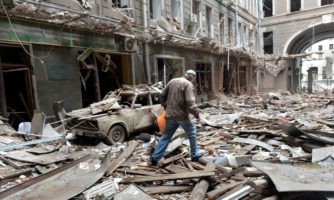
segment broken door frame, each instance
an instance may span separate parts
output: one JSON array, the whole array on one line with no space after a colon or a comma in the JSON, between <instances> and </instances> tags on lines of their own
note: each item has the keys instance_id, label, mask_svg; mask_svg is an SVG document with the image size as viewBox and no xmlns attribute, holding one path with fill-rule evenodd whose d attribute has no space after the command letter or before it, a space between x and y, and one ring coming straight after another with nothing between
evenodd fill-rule
<instances>
[{"instance_id":1,"label":"broken door frame","mask_svg":"<svg viewBox=\"0 0 334 200\"><path fill-rule=\"evenodd\" d=\"M205 65L209 64L211 66L210 71L211 71L210 78L210 82L208 82L209 86L209 91L212 91L213 89L214 84L213 83L214 78L213 76L214 66L214 62L212 61L199 60L195 60L195 67L197 75L197 82L201 80L200 79L201 77L197 74L202 73L203 73L205 78L206 73L210 73L209 72L205 70L206 71L198 71L197 66L199 64L205 64ZM211 88L210 90L210 86L211 84ZM200 92L202 91L198 91L196 92Z\"/></svg>"},{"instance_id":2,"label":"broken door frame","mask_svg":"<svg viewBox=\"0 0 334 200\"><path fill-rule=\"evenodd\" d=\"M2 69L3 74L6 73L22 71L24 72L26 86L25 90L27 91L27 98L28 102L25 102L22 100L23 105L25 108L30 119L31 118L32 118L34 107L34 102L33 87L31 73L32 75L31 71L28 66L24 65L17 65L15 66L20 66L20 68L10 69L6 70ZM30 106L30 111L29 109ZM10 66L9 64L8 66Z\"/></svg>"},{"instance_id":3,"label":"broken door frame","mask_svg":"<svg viewBox=\"0 0 334 200\"><path fill-rule=\"evenodd\" d=\"M133 77L133 67L132 62L133 64L131 53L126 53L111 51L107 51L96 49L94 49L90 55L85 58L85 60L90 58L92 63L90 64L94 65L94 69L87 69L94 71L91 75L94 76L94 98L96 102L101 101L104 97L104 95L101 95L101 87L99 71L99 67L98 60L101 65L100 67L102 68L104 63L108 63L108 61L106 60L102 60L105 58L100 54L111 55L120 56L121 62L121 66L116 66L122 68L122 73L120 74L115 73L117 72L111 72L114 76L122 78L122 82L117 83L120 88L125 81L128 82L124 84L131 84L132 82L131 77ZM85 61L79 62L78 61L79 66L80 74L82 69L84 69L82 62L83 62ZM113 65L117 65L110 59L110 65L115 66ZM124 76L124 74L127 74L129 77ZM125 70L130 70L126 73ZM82 93L82 97L83 99L83 95Z\"/></svg>"},{"instance_id":4,"label":"broken door frame","mask_svg":"<svg viewBox=\"0 0 334 200\"><path fill-rule=\"evenodd\" d=\"M180 56L169 55L161 54L156 54L153 56L154 62L154 74L156 74L156 76L154 78L154 82L158 82L159 81L158 72L158 59L162 59L181 60L181 66L182 70L181 73L184 74L185 72L185 58ZM164 75L164 80L162 81L166 82L165 78L166 78ZM164 68L164 72L165 74L165 70Z\"/></svg>"},{"instance_id":5,"label":"broken door frame","mask_svg":"<svg viewBox=\"0 0 334 200\"><path fill-rule=\"evenodd\" d=\"M236 85L234 87L235 94L246 94L251 95L252 93L252 81L253 83L252 68L251 61L246 59L241 59L241 61L239 62L237 62L236 68L237 72L237 76L235 81L234 82ZM241 67L245 69L244 74L245 72L245 76L243 77L240 76L241 71ZM245 79L245 86L241 86L241 80L242 80ZM242 91L241 89L243 89L240 87L245 87L245 90Z\"/></svg>"},{"instance_id":6,"label":"broken door frame","mask_svg":"<svg viewBox=\"0 0 334 200\"><path fill-rule=\"evenodd\" d=\"M8 107L6 97L6 92L4 78L6 73L14 72L23 71L25 79L25 83L28 103L22 99L23 106L26 110L29 118L32 119L32 115L34 110L38 108L36 88L35 79L34 79L32 63L34 63L34 59L29 54L29 58L26 63L21 64L17 64L3 63L0 57L0 74L1 72L0 79L0 100L3 117L8 118L10 113L7 108ZM31 54L33 50L32 44L23 44L7 42L0 42L0 48L18 48L26 51L28 50ZM8 69L4 69L9 67L7 66L11 67ZM22 95L20 98L24 98Z\"/></svg>"}]
</instances>

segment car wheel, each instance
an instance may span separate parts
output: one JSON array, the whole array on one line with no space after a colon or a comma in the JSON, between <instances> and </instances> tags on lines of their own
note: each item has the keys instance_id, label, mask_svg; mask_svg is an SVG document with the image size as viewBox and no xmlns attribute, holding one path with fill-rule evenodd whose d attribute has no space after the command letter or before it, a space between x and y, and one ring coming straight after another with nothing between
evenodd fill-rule
<instances>
[{"instance_id":1,"label":"car wheel","mask_svg":"<svg viewBox=\"0 0 334 200\"><path fill-rule=\"evenodd\" d=\"M125 140L126 134L126 130L120 125L116 125L114 126L110 129L108 133L108 137L112 143L112 144L121 143Z\"/></svg>"}]
</instances>

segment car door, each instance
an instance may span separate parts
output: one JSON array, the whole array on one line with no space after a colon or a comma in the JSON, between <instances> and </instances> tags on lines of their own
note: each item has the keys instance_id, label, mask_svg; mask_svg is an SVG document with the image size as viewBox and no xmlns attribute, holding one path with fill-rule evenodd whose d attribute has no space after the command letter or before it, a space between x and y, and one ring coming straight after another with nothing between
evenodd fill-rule
<instances>
[{"instance_id":1,"label":"car door","mask_svg":"<svg viewBox=\"0 0 334 200\"><path fill-rule=\"evenodd\" d=\"M152 126L152 116L154 116L155 115L151 112L152 108L150 97L148 92L143 94L138 94L136 97L135 102L133 106L134 116L134 126L135 130L137 130Z\"/></svg>"}]
</instances>

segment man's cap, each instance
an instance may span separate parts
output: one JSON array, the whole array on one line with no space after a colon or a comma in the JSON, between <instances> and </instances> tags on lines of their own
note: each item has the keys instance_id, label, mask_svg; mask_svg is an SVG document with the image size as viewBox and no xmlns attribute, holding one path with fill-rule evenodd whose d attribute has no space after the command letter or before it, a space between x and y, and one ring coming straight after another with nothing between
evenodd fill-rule
<instances>
[{"instance_id":1,"label":"man's cap","mask_svg":"<svg viewBox=\"0 0 334 200\"><path fill-rule=\"evenodd\" d=\"M196 72L193 70L187 70L185 74L187 76L197 77L196 76Z\"/></svg>"}]
</instances>

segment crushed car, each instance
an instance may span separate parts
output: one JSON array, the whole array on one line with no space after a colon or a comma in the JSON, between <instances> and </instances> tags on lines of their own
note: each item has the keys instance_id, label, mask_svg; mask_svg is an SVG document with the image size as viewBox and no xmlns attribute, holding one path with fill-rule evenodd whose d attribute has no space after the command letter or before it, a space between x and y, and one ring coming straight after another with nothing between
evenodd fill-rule
<instances>
[{"instance_id":1,"label":"crushed car","mask_svg":"<svg viewBox=\"0 0 334 200\"><path fill-rule=\"evenodd\" d=\"M128 137L135 132L142 131L154 128L157 128L156 121L156 117L163 109L160 103L160 93L159 89L155 89L146 85L140 85L135 87L125 86L115 91L109 92L102 101L90 105L90 107L74 110L64 114L66 124L66 128L77 135L81 135L91 137L104 139L109 143L115 144L123 142ZM60 115L58 111L55 116Z\"/></svg>"}]
</instances>

